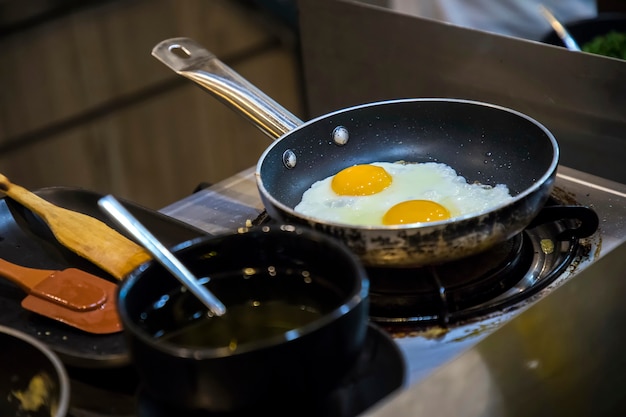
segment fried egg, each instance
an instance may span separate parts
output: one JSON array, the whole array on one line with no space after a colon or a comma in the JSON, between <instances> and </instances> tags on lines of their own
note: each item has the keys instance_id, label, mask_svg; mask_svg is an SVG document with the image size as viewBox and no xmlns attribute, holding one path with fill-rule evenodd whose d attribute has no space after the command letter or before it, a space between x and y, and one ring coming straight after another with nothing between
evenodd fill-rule
<instances>
[{"instance_id":1,"label":"fried egg","mask_svg":"<svg viewBox=\"0 0 626 417\"><path fill-rule=\"evenodd\" d=\"M353 225L372 226L395 225L440 221L471 214L477 214L510 201L512 197L506 185L502 184L491 186L474 183L470 184L451 167L443 163L429 162L425 163L385 162L376 162L369 164L355 165L347 168L332 176L316 182L304 193L301 201L294 209L297 213L330 222Z\"/></svg>"}]
</instances>

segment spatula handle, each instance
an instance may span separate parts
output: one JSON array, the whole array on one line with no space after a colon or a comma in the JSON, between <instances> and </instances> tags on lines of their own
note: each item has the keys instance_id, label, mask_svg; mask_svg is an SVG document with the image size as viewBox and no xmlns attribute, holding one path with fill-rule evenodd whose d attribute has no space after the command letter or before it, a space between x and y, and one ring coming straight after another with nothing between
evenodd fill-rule
<instances>
[{"instance_id":1,"label":"spatula handle","mask_svg":"<svg viewBox=\"0 0 626 417\"><path fill-rule=\"evenodd\" d=\"M24 206L42 218L60 243L80 256L92 262L117 279L121 280L133 270L151 258L147 251L100 220L82 213L54 205L36 194L20 186L10 182L4 175L0 174L0 192L4 192L7 196Z\"/></svg>"},{"instance_id":2,"label":"spatula handle","mask_svg":"<svg viewBox=\"0 0 626 417\"><path fill-rule=\"evenodd\" d=\"M0 276L5 278L14 283L27 292L28 292L38 284L47 278L56 271L52 270L34 269L15 264L0 258Z\"/></svg>"}]
</instances>

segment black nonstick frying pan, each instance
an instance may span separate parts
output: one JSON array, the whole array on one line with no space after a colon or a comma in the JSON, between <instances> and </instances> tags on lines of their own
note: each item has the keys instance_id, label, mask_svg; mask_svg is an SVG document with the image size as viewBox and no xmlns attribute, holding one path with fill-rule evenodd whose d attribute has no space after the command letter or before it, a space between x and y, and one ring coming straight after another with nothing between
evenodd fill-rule
<instances>
[{"instance_id":1,"label":"black nonstick frying pan","mask_svg":"<svg viewBox=\"0 0 626 417\"><path fill-rule=\"evenodd\" d=\"M287 222L305 224L334 236L347 244L366 266L385 267L415 267L446 262L481 252L521 232L539 212L551 193L559 160L559 147L552 133L537 121L517 111L491 104L459 99L424 98L383 101L342 109L306 122L301 121L244 79L196 42L186 37L164 40L154 48L152 54L177 73L191 80L246 117L275 140L261 156L256 169L257 183L261 198L270 217ZM514 198L509 203L497 205L484 212L443 221L392 226L357 226L330 222L302 215L294 211L303 194L314 182L330 176L351 165L378 161L441 162L452 167L469 182L479 182L487 185L506 184Z\"/></svg>"},{"instance_id":2,"label":"black nonstick frying pan","mask_svg":"<svg viewBox=\"0 0 626 417\"><path fill-rule=\"evenodd\" d=\"M42 342L55 352L65 364L80 368L114 368L126 366L131 362L123 333L105 334L88 333L24 309L19 302L26 296L23 290L7 280L0 279L0 324L20 331ZM80 257L59 243L45 223L26 208L8 198L0 198L0 254L2 258L16 264L32 268L60 270L70 267L77 268L113 282L117 282L114 278L90 262ZM165 245L170 247L206 234L202 231L170 217L128 201L123 201L125 206L160 238ZM124 234L98 207L97 202L102 194L74 187L49 187L34 191L41 197L59 206L95 217Z\"/></svg>"}]
</instances>

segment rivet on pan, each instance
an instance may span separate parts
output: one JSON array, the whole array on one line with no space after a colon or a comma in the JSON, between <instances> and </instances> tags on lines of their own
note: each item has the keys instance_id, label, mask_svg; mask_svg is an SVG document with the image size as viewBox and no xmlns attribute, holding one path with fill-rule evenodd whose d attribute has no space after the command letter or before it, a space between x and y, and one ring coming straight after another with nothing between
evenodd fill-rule
<instances>
[{"instance_id":1,"label":"rivet on pan","mask_svg":"<svg viewBox=\"0 0 626 417\"><path fill-rule=\"evenodd\" d=\"M284 164L286 168L291 169L295 167L297 162L297 159L295 154L292 150L288 149L283 154L283 164Z\"/></svg>"},{"instance_id":2,"label":"rivet on pan","mask_svg":"<svg viewBox=\"0 0 626 417\"><path fill-rule=\"evenodd\" d=\"M332 135L332 139L334 143L340 146L344 145L348 142L349 138L349 133L347 129L342 126L338 126L333 130Z\"/></svg>"}]
</instances>

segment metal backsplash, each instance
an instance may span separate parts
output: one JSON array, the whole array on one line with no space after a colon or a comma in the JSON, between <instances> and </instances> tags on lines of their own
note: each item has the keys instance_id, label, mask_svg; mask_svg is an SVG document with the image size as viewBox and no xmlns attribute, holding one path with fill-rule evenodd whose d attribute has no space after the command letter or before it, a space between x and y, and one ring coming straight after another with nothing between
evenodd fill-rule
<instances>
[{"instance_id":1,"label":"metal backsplash","mask_svg":"<svg viewBox=\"0 0 626 417\"><path fill-rule=\"evenodd\" d=\"M503 36L398 13L388 9L357 1L319 0L299 0L299 11L303 66L310 117L355 104L393 98L420 97L451 97L473 99L501 105L523 112L544 124L554 133L561 147L561 161L563 165L626 184L626 61L584 53L572 52L562 48L522 39Z\"/></svg>"}]
</instances>

